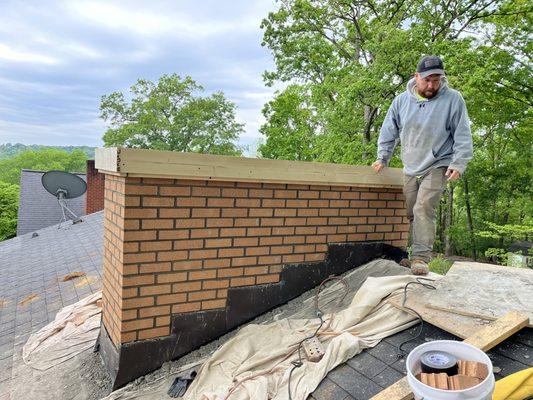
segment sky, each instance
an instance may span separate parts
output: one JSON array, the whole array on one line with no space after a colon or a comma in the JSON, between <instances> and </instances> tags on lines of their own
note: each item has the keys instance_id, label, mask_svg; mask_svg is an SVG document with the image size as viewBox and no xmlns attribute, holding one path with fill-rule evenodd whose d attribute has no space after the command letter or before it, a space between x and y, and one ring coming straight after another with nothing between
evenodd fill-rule
<instances>
[{"instance_id":1,"label":"sky","mask_svg":"<svg viewBox=\"0 0 533 400\"><path fill-rule=\"evenodd\" d=\"M262 72L275 68L268 48L261 47L262 33L259 22L275 9L274 0L191 1L135 0L70 1L0 0L0 144L8 142L26 144L103 146L101 138L107 127L99 116L100 96L116 91L125 92L139 78L157 80L161 75L175 73L183 77L188 75L205 88L205 95L221 90L237 107L237 119L245 124L245 131L238 144L250 147L246 154L253 154L260 138L259 128L264 120L261 114L262 106L273 97L274 89L264 86Z\"/></svg>"}]
</instances>

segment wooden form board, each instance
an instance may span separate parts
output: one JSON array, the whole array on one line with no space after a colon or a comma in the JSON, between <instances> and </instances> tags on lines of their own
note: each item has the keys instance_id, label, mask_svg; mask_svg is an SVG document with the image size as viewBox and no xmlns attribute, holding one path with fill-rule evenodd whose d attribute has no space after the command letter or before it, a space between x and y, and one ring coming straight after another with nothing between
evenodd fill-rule
<instances>
[{"instance_id":1,"label":"wooden form board","mask_svg":"<svg viewBox=\"0 0 533 400\"><path fill-rule=\"evenodd\" d=\"M165 151L124 148L98 148L96 152L95 167L102 172L135 177L155 177L181 179L191 179L233 181L243 181L344 186L381 187L401 188L403 184L403 174L400 168L386 168L377 175L371 167L340 164L263 159Z\"/></svg>"},{"instance_id":2,"label":"wooden form board","mask_svg":"<svg viewBox=\"0 0 533 400\"><path fill-rule=\"evenodd\" d=\"M464 341L485 351L489 350L527 325L529 320L528 316L519 313L515 311L511 311L501 318L491 323L472 336ZM371 398L371 400L412 400L414 397L407 381L406 376Z\"/></svg>"},{"instance_id":3,"label":"wooden form board","mask_svg":"<svg viewBox=\"0 0 533 400\"><path fill-rule=\"evenodd\" d=\"M405 305L419 313L423 320L448 332L463 339L473 335L482 328L486 326L491 321L484 319L474 318L440 310L431 309L427 307L425 298L432 293L426 293L418 291L416 296L409 291ZM402 305L403 294L389 298L388 302L394 306L407 312L413 313Z\"/></svg>"},{"instance_id":4,"label":"wooden form board","mask_svg":"<svg viewBox=\"0 0 533 400\"><path fill-rule=\"evenodd\" d=\"M533 328L533 270L524 268L509 267L471 262L455 262L446 275L435 284L437 288L427 300L426 306L431 309L446 311L467 316L496 320L512 310L516 310L529 317L529 326Z\"/></svg>"}]
</instances>

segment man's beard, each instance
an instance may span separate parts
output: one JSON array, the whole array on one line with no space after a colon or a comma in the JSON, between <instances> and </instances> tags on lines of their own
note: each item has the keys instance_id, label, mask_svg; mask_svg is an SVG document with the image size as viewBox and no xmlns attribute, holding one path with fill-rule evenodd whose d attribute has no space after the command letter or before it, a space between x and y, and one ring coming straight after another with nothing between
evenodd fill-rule
<instances>
[{"instance_id":1,"label":"man's beard","mask_svg":"<svg viewBox=\"0 0 533 400\"><path fill-rule=\"evenodd\" d=\"M432 98L437 94L438 90L428 90L430 89L423 91L423 97L428 98L426 99L430 99Z\"/></svg>"}]
</instances>

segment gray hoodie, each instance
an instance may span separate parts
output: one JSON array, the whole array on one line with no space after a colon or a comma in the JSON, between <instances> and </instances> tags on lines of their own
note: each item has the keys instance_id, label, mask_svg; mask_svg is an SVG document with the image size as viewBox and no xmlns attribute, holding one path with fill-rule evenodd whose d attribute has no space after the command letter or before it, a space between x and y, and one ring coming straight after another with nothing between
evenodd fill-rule
<instances>
[{"instance_id":1,"label":"gray hoodie","mask_svg":"<svg viewBox=\"0 0 533 400\"><path fill-rule=\"evenodd\" d=\"M469 120L464 100L459 92L448 87L447 80L443 76L440 88L435 97L425 100L419 100L414 92L415 78L411 79L407 85L407 90L396 97L393 101L388 111L381 129L378 141L378 160L387 166L391 158L398 138L401 143L401 157L404 167L404 174L412 176L422 176L432 169L445 166L463 173L468 162L473 157L472 139Z\"/></svg>"}]
</instances>

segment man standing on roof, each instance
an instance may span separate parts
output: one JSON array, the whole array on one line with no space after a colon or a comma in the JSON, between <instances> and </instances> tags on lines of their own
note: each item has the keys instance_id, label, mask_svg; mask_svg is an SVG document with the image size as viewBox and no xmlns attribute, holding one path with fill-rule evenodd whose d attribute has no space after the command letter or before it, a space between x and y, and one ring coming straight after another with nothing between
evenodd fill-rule
<instances>
[{"instance_id":1,"label":"man standing on roof","mask_svg":"<svg viewBox=\"0 0 533 400\"><path fill-rule=\"evenodd\" d=\"M435 240L436 210L447 181L457 180L465 171L467 163L473 157L472 139L467 111L464 100L459 92L448 87L442 60L436 56L426 56L419 62L415 76L408 82L406 91L395 97L386 115L378 140L378 159L372 165L377 174L390 162L398 138L401 143L401 157L404 167L404 193L408 218L411 224L411 242L412 246L411 269L413 274L419 275L428 274L428 263L431 259L433 245Z\"/></svg>"}]
</instances>

